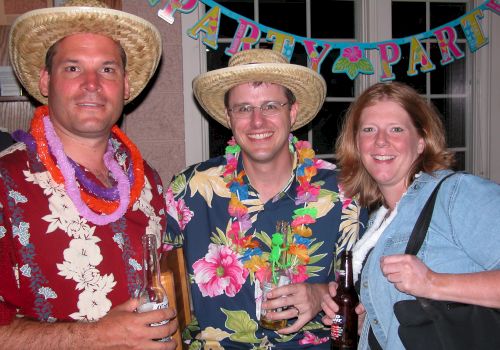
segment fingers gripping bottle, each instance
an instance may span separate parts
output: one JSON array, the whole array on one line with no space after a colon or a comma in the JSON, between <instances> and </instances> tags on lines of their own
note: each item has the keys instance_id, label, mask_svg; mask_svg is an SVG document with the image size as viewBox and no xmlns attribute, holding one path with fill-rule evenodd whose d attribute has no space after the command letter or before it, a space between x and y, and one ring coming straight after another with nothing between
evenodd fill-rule
<instances>
[{"instance_id":1,"label":"fingers gripping bottle","mask_svg":"<svg viewBox=\"0 0 500 350\"><path fill-rule=\"evenodd\" d=\"M333 323L331 327L331 350L353 350L357 348L358 338L358 317L355 311L355 308L359 302L358 296L355 290L353 281L352 258L352 251L343 251L341 258L341 266L339 272L337 281L338 285L337 292L334 300L339 307L339 310L333 318Z\"/></svg>"},{"instance_id":2,"label":"fingers gripping bottle","mask_svg":"<svg viewBox=\"0 0 500 350\"><path fill-rule=\"evenodd\" d=\"M140 304L136 310L140 313L169 307L167 294L161 283L160 276L160 269L157 251L156 236L152 234L145 234L142 239L143 249L143 284L138 297L140 300ZM166 324L169 320L165 320L161 322L151 324L151 326L158 326ZM169 341L171 337L166 337L161 339L154 339L162 342Z\"/></svg>"}]
</instances>

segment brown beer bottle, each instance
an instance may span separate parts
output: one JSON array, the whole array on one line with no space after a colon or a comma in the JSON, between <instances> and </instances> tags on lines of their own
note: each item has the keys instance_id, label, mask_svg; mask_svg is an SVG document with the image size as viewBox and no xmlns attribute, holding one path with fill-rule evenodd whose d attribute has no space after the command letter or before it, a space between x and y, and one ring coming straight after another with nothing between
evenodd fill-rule
<instances>
[{"instance_id":1,"label":"brown beer bottle","mask_svg":"<svg viewBox=\"0 0 500 350\"><path fill-rule=\"evenodd\" d=\"M358 316L355 312L355 308L359 302L358 296L354 288L352 264L352 251L344 251L341 256L341 265L337 279L338 286L336 295L333 299L339 307L339 310L335 316L331 328L331 349L348 350L353 350L357 348L358 340Z\"/></svg>"}]
</instances>

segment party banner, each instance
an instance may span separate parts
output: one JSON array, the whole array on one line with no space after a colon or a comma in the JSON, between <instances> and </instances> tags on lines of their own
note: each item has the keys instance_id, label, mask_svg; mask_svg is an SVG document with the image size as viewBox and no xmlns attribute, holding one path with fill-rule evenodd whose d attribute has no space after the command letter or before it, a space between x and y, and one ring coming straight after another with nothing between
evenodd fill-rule
<instances>
[{"instance_id":1,"label":"party banner","mask_svg":"<svg viewBox=\"0 0 500 350\"><path fill-rule=\"evenodd\" d=\"M489 40L484 34L481 25L485 10L500 16L500 0L488 0L462 16L443 25L425 32L398 39L394 39L378 42L338 42L330 40L308 38L281 31L261 24L235 13L211 0L170 0L163 4L162 8L158 10L158 16L170 24L174 23L174 17L177 12L181 14L189 13L195 10L199 2L208 6L205 14L195 25L188 29L187 35L196 40L201 40L204 45L213 49L217 49L217 44L221 15L226 16L236 21L238 25L230 45L225 51L225 55L232 56L237 52L255 47L264 35L266 41L272 43L272 49L280 52L290 60L296 44L303 45L308 57L308 66L319 73L322 63L332 49L340 49L340 54L335 60L332 67L332 73L345 73L350 79L354 79L360 74L374 74L373 63L366 56L367 50L378 50L381 69L380 81L395 80L395 76L392 69L394 65L398 64L402 56L402 47L409 50L409 62L407 72L408 76L414 76L420 72L426 73L436 69L436 63L431 61L429 53L425 48L424 40L429 39L437 40L441 56L439 64L444 66L464 57L464 53L457 44L457 28L461 27L468 47L471 53L488 44ZM154 7L163 2L162 0L148 0L150 6Z\"/></svg>"}]
</instances>

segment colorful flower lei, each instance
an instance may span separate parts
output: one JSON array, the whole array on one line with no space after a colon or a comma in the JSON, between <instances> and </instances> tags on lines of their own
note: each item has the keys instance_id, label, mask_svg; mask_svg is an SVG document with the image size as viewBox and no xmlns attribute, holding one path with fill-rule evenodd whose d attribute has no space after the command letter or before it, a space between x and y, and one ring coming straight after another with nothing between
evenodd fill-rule
<instances>
[{"instance_id":1,"label":"colorful flower lei","mask_svg":"<svg viewBox=\"0 0 500 350\"><path fill-rule=\"evenodd\" d=\"M114 201L119 199L118 189L116 184L109 188L101 185L94 181L86 175L86 171L82 170L80 166L70 158L67 158L75 171L76 178L80 184L87 191L98 197L102 198L106 200ZM12 133L13 138L18 142L21 142L25 144L30 152L36 153L36 143L32 135L22 130L17 130ZM133 178L132 167L129 167L127 174L130 183L133 183Z\"/></svg>"},{"instance_id":2,"label":"colorful flower lei","mask_svg":"<svg viewBox=\"0 0 500 350\"><path fill-rule=\"evenodd\" d=\"M36 109L31 124L31 133L37 145L37 152L41 162L49 172L54 180L59 184L64 184L65 180L63 175L53 160L50 153L45 135L45 128L43 118L49 115L49 110L48 106L41 106ZM144 173L143 160L138 149L117 126L114 126L111 131L128 150L131 157L131 163L133 167L133 176L134 182L130 190L130 199L128 204L129 208L139 197L144 185ZM85 192L83 188L80 188L80 194L84 202L89 208L98 213L106 214L110 214L116 211L119 206L118 201L108 201L102 198L95 197Z\"/></svg>"},{"instance_id":3,"label":"colorful flower lei","mask_svg":"<svg viewBox=\"0 0 500 350\"><path fill-rule=\"evenodd\" d=\"M93 212L82 200L75 176L75 171L64 152L63 145L57 136L49 117L45 116L43 120L46 138L52 154L56 159L64 180L65 188L68 195L76 207L80 215L97 225L104 225L117 220L125 214L130 200L130 184L128 179L123 170L114 158L114 151L110 140L108 146L103 158L105 164L116 181L120 200L118 208L112 213L108 215L101 215Z\"/></svg>"},{"instance_id":4,"label":"colorful flower lei","mask_svg":"<svg viewBox=\"0 0 500 350\"><path fill-rule=\"evenodd\" d=\"M312 236L312 229L307 226L316 222L317 208L308 207L308 203L317 201L321 188L320 184L312 184L310 179L317 174L317 166L321 164L315 157L315 153L312 149L310 143L306 141L298 141L296 137L290 134L289 139L291 152L297 151L298 163L296 173L298 183L295 204L301 206L293 211L291 226L292 232L301 237L308 237ZM230 228L227 235L238 248L257 248L259 243L250 236L245 236L246 231L252 227L247 207L241 202L248 198L248 184L244 181L245 174L244 170L237 173L238 158L241 148L232 137L226 148L226 164L223 174L224 180L231 193L231 198L228 207L228 211L232 218ZM306 245L299 242L302 238L287 247L288 253L294 256L296 262L306 264L310 261ZM253 257L244 255L244 259L253 259Z\"/></svg>"}]
</instances>

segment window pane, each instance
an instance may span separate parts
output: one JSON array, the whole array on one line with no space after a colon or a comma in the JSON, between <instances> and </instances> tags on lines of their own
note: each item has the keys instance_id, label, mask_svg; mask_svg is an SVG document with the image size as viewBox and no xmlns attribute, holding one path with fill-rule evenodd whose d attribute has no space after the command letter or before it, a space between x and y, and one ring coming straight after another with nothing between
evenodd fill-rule
<instances>
[{"instance_id":1,"label":"window pane","mask_svg":"<svg viewBox=\"0 0 500 350\"><path fill-rule=\"evenodd\" d=\"M447 144L449 148L460 147L465 147L465 134L466 130L465 115L465 98L439 98L437 99L432 99L432 101L441 114L445 130Z\"/></svg>"},{"instance_id":2,"label":"window pane","mask_svg":"<svg viewBox=\"0 0 500 350\"><path fill-rule=\"evenodd\" d=\"M230 57L224 53L226 49L230 44L223 43L219 43L217 50L207 49L207 71L209 71L223 67L227 67Z\"/></svg>"},{"instance_id":3,"label":"window pane","mask_svg":"<svg viewBox=\"0 0 500 350\"><path fill-rule=\"evenodd\" d=\"M332 68L335 61L340 55L340 49L334 49L329 52L327 56L324 60L321 66L320 72L326 82L327 86L327 96L344 97L354 97L355 94L354 81L349 78L346 74L340 73L333 73Z\"/></svg>"},{"instance_id":4,"label":"window pane","mask_svg":"<svg viewBox=\"0 0 500 350\"><path fill-rule=\"evenodd\" d=\"M465 89L466 67L464 58L453 61L453 62L443 66L440 63L442 56L437 44L431 44L431 51L430 56L436 67L436 69L430 73L431 91L432 94L465 94ZM458 44L458 47L465 52L465 44Z\"/></svg>"},{"instance_id":5,"label":"window pane","mask_svg":"<svg viewBox=\"0 0 500 350\"><path fill-rule=\"evenodd\" d=\"M396 64L392 66L394 75L395 75L395 80L403 82L411 86L419 92L419 93L424 94L426 93L426 75L420 71L421 66L419 65L416 66L417 74L413 76L408 76L407 72L409 64L410 45L401 45L401 60Z\"/></svg>"},{"instance_id":6,"label":"window pane","mask_svg":"<svg viewBox=\"0 0 500 350\"><path fill-rule=\"evenodd\" d=\"M253 1L249 0L245 1L231 0L216 0L220 5L240 15L249 19L254 19L254 8ZM233 38L237 29L238 25L237 21L222 14L221 15L219 30L219 38Z\"/></svg>"},{"instance_id":7,"label":"window pane","mask_svg":"<svg viewBox=\"0 0 500 350\"><path fill-rule=\"evenodd\" d=\"M316 0L311 2L311 15L314 20L311 21L311 37L316 38L351 39L355 37L354 19L354 1L352 0L343 1L335 0Z\"/></svg>"},{"instance_id":8,"label":"window pane","mask_svg":"<svg viewBox=\"0 0 500 350\"><path fill-rule=\"evenodd\" d=\"M341 128L343 119L346 111L350 104L346 102L339 103L337 102L326 102L318 115L312 122L313 142L313 149L318 154L334 154L334 144Z\"/></svg>"},{"instance_id":9,"label":"window pane","mask_svg":"<svg viewBox=\"0 0 500 350\"><path fill-rule=\"evenodd\" d=\"M420 2L392 1L392 34L393 38L401 38L413 35L417 33L424 32L426 31L426 8L424 2Z\"/></svg>"},{"instance_id":10,"label":"window pane","mask_svg":"<svg viewBox=\"0 0 500 350\"><path fill-rule=\"evenodd\" d=\"M224 154L227 141L231 138L231 131L214 120L200 107L204 116L209 122L209 156L212 157ZM223 67L227 67L227 64L230 57L225 55L224 51L230 44L219 44L217 50L207 50L207 70L209 71Z\"/></svg>"},{"instance_id":11,"label":"window pane","mask_svg":"<svg viewBox=\"0 0 500 350\"><path fill-rule=\"evenodd\" d=\"M454 20L466 13L466 3L430 3L430 28L435 28ZM460 38L464 38L464 34L461 28L456 27L458 36Z\"/></svg>"},{"instance_id":12,"label":"window pane","mask_svg":"<svg viewBox=\"0 0 500 350\"><path fill-rule=\"evenodd\" d=\"M457 152L455 152L455 164L453 168L456 171L464 171L465 169L465 152L461 151Z\"/></svg>"},{"instance_id":13,"label":"window pane","mask_svg":"<svg viewBox=\"0 0 500 350\"><path fill-rule=\"evenodd\" d=\"M271 0L259 0L259 22L262 24L283 32L287 32L291 34L302 36L306 36L306 11L305 0L289 0L285 1Z\"/></svg>"},{"instance_id":14,"label":"window pane","mask_svg":"<svg viewBox=\"0 0 500 350\"><path fill-rule=\"evenodd\" d=\"M216 121L204 113L209 122L209 154L210 158L218 156L225 154L225 147L227 146L227 142L232 136L231 130L226 128Z\"/></svg>"}]
</instances>

